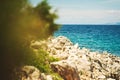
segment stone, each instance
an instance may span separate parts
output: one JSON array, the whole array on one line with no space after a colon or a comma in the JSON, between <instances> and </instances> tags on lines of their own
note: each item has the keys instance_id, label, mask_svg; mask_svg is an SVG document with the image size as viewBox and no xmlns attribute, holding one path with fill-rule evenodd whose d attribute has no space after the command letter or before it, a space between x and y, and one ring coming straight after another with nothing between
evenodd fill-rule
<instances>
[{"instance_id":1,"label":"stone","mask_svg":"<svg viewBox=\"0 0 120 80\"><path fill-rule=\"evenodd\" d=\"M22 71L22 75L21 79L24 80L41 80L40 77L40 71L36 68L33 66L24 66L23 68L22 66L21 73Z\"/></svg>"},{"instance_id":2,"label":"stone","mask_svg":"<svg viewBox=\"0 0 120 80\"><path fill-rule=\"evenodd\" d=\"M53 70L54 71L58 73L64 80L80 80L80 78L77 71L76 70L76 69L68 65L68 63L61 61L63 62L59 61L61 62L57 62L51 63L51 67Z\"/></svg>"},{"instance_id":3,"label":"stone","mask_svg":"<svg viewBox=\"0 0 120 80\"><path fill-rule=\"evenodd\" d=\"M106 80L115 80L117 79L109 78Z\"/></svg>"},{"instance_id":4,"label":"stone","mask_svg":"<svg viewBox=\"0 0 120 80\"><path fill-rule=\"evenodd\" d=\"M21 79L18 80L53 80L53 77L50 75L46 75L45 73L41 73L36 67L32 66L23 66L21 69Z\"/></svg>"},{"instance_id":5,"label":"stone","mask_svg":"<svg viewBox=\"0 0 120 80\"><path fill-rule=\"evenodd\" d=\"M53 80L53 77L50 75L45 75L45 73L41 73L41 75L40 79L43 80Z\"/></svg>"},{"instance_id":6,"label":"stone","mask_svg":"<svg viewBox=\"0 0 120 80\"><path fill-rule=\"evenodd\" d=\"M98 79L104 79L107 78L103 75L100 75L99 74Z\"/></svg>"},{"instance_id":7,"label":"stone","mask_svg":"<svg viewBox=\"0 0 120 80\"><path fill-rule=\"evenodd\" d=\"M79 48L79 44L77 42L74 46L74 48Z\"/></svg>"},{"instance_id":8,"label":"stone","mask_svg":"<svg viewBox=\"0 0 120 80\"><path fill-rule=\"evenodd\" d=\"M98 52L93 52L89 50L91 49L84 48L80 48L78 44L79 43L74 44L66 37L62 36L58 36L60 37L53 38L49 40L46 43L46 47L47 48L44 48L50 55L51 56L61 59L59 60L62 60L55 63L51 63L51 65L52 69L60 74L64 79L69 80L73 80L72 78L79 80L79 77L82 80L99 80L97 79L104 80L111 79L120 80L120 57L115 56L111 54L106 51L102 52L104 53ZM40 42L39 46L40 45L45 44L43 41L42 44ZM76 74L77 76L73 75Z\"/></svg>"},{"instance_id":9,"label":"stone","mask_svg":"<svg viewBox=\"0 0 120 80\"><path fill-rule=\"evenodd\" d=\"M46 78L46 80L53 80L53 79L51 75L47 75Z\"/></svg>"}]
</instances>

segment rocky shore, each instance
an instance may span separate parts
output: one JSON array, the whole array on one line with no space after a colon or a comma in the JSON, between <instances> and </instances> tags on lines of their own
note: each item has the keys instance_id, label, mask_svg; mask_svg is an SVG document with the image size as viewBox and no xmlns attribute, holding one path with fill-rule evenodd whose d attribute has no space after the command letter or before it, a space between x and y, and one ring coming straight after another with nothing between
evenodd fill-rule
<instances>
[{"instance_id":1,"label":"rocky shore","mask_svg":"<svg viewBox=\"0 0 120 80\"><path fill-rule=\"evenodd\" d=\"M52 70L58 73L63 79L64 80L120 80L120 57L118 57L106 52L101 53L99 52L93 52L88 49L84 48L80 48L78 44L73 44L70 40L63 36L60 36L56 38L49 38L47 42L46 41L36 42L32 44L32 47L37 50L38 49L42 46L43 49L47 51L50 55L51 56L55 57L60 59L60 61L50 63L51 65ZM51 77L50 79L46 79L49 80L53 80ZM37 80L36 78L35 80ZM40 80L42 80L41 78Z\"/></svg>"}]
</instances>

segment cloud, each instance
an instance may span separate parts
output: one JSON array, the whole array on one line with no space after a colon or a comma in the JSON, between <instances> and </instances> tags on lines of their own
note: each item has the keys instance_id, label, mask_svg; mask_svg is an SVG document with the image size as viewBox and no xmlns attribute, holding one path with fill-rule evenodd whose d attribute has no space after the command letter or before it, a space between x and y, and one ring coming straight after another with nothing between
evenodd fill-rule
<instances>
[{"instance_id":1,"label":"cloud","mask_svg":"<svg viewBox=\"0 0 120 80\"><path fill-rule=\"evenodd\" d=\"M102 2L111 3L116 2L120 2L120 0L105 0Z\"/></svg>"},{"instance_id":2,"label":"cloud","mask_svg":"<svg viewBox=\"0 0 120 80\"><path fill-rule=\"evenodd\" d=\"M59 15L59 20L56 22L61 23L69 23L73 24L71 23L84 24L100 24L113 23L120 22L120 10L79 10L75 9L77 10L73 9L74 10L70 9L61 9L61 11L60 9L58 13Z\"/></svg>"}]
</instances>

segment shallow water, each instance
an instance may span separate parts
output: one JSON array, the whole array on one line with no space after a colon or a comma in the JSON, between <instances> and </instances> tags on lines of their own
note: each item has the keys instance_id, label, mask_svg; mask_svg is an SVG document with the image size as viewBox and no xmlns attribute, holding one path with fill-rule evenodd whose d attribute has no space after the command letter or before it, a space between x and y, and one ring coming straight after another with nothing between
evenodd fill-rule
<instances>
[{"instance_id":1,"label":"shallow water","mask_svg":"<svg viewBox=\"0 0 120 80\"><path fill-rule=\"evenodd\" d=\"M97 51L101 52L106 51L110 53L114 54L118 56L120 56L120 25L63 25L59 30L54 33L54 36L65 36L69 38L73 43L78 43L81 48L84 47L91 49L91 51Z\"/></svg>"}]
</instances>

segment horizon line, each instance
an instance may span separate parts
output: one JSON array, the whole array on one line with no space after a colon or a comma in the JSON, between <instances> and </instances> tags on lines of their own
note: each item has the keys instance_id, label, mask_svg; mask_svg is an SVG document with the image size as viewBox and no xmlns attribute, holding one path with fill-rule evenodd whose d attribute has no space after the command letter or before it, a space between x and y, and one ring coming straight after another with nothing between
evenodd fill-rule
<instances>
[{"instance_id":1,"label":"horizon line","mask_svg":"<svg viewBox=\"0 0 120 80\"><path fill-rule=\"evenodd\" d=\"M120 25L120 24L77 24L73 23L75 24L65 23L67 24L59 24L62 25Z\"/></svg>"}]
</instances>

